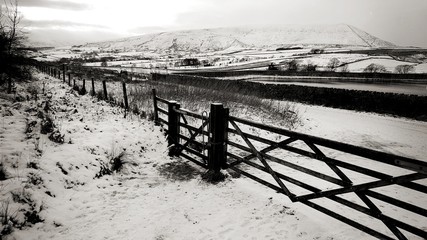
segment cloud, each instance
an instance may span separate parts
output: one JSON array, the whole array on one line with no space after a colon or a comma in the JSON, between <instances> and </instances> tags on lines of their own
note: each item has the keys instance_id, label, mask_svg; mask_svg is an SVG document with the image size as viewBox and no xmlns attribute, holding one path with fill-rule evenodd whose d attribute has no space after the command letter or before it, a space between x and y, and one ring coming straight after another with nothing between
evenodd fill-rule
<instances>
[{"instance_id":1,"label":"cloud","mask_svg":"<svg viewBox=\"0 0 427 240\"><path fill-rule=\"evenodd\" d=\"M27 27L28 28L57 28L78 27L88 27L101 29L105 29L106 27L101 25L85 23L81 23L68 21L54 20L28 20L24 19L22 22L23 26Z\"/></svg>"},{"instance_id":2,"label":"cloud","mask_svg":"<svg viewBox=\"0 0 427 240\"><path fill-rule=\"evenodd\" d=\"M33 7L50 8L54 9L71 10L79 11L80 10L85 10L91 7L87 4L79 3L68 1L63 1L43 0L19 0L18 5L24 7Z\"/></svg>"},{"instance_id":3,"label":"cloud","mask_svg":"<svg viewBox=\"0 0 427 240\"><path fill-rule=\"evenodd\" d=\"M125 37L125 36L107 31L100 31L96 30L92 31L85 31L61 29L40 29L35 31L28 31L28 37L29 43L36 43L40 44L44 46L64 46L84 44L89 42L93 42L110 40L117 39Z\"/></svg>"}]
</instances>

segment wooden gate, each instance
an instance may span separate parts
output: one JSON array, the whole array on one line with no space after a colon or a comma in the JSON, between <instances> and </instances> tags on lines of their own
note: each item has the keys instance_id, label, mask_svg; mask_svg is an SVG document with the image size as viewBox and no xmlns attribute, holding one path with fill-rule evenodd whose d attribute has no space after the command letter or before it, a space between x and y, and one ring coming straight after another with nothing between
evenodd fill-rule
<instances>
[{"instance_id":1,"label":"wooden gate","mask_svg":"<svg viewBox=\"0 0 427 240\"><path fill-rule=\"evenodd\" d=\"M380 239L394 239L387 234L370 228L371 222L360 223L313 200L327 199L341 205L380 221L386 226L393 235L399 239L408 239L402 231L427 239L427 214L425 197L427 192L427 163L416 160L368 149L307 135L230 116L228 134L238 136L243 140L243 144L232 140L233 138L229 136L228 145L240 151L240 156L230 151L226 154L231 158L229 164L230 168L256 181L280 192L288 196L292 202L299 202L313 208ZM418 227L407 223L388 213L384 213L380 208L385 209L385 204L394 211L402 209L416 215L415 219L419 220ZM284 137L284 140L277 141L242 131L243 126L253 128ZM237 167L242 164L269 174L274 181L269 181L251 172L250 168L244 169ZM398 199L398 197L405 199L405 197L392 191L399 191L403 194L410 193L419 196L420 200L417 204ZM255 147L255 143L261 143L265 146L259 150ZM308 175L318 181L308 181L304 175ZM329 183L323 189L319 182ZM321 163L330 171L322 171ZM309 161L316 161L321 164L311 165ZM298 172L291 176L289 169ZM294 159L288 154L282 152L289 152L294 154ZM273 170L272 164L281 171ZM339 157L328 156L328 152L335 156ZM299 160L295 162L295 156ZM368 166L363 166L364 162ZM359 181L360 177L364 181ZM297 191L301 189L306 191Z\"/></svg>"},{"instance_id":2,"label":"wooden gate","mask_svg":"<svg viewBox=\"0 0 427 240\"><path fill-rule=\"evenodd\" d=\"M181 108L178 103L157 97L153 89L155 121L167 127L168 141L172 147L171 153L184 157L206 168L212 169L229 168L285 195L293 202L298 202L315 209L377 238L384 239L406 239L416 237L427 238L427 162L308 135L239 118L228 115L228 110L219 105L211 105L210 118ZM200 120L198 127L190 126L187 116ZM207 142L196 140L197 136L210 137ZM209 149L207 156L205 151L201 152L198 148ZM187 135L181 131L180 126L187 131ZM158 102L165 104L165 107L158 106ZM159 113L167 117L163 118ZM381 223L385 228L381 228Z\"/></svg>"},{"instance_id":3,"label":"wooden gate","mask_svg":"<svg viewBox=\"0 0 427 240\"><path fill-rule=\"evenodd\" d=\"M207 130L209 125L209 117L207 115L197 113L181 108L179 104L175 101L170 101L156 96L155 90L153 90L154 114L155 122L162 125L166 131L170 148L169 153L174 156L181 156L205 168L208 168L207 144L209 135ZM163 103L163 107L159 106ZM198 126L193 125L198 123Z\"/></svg>"}]
</instances>

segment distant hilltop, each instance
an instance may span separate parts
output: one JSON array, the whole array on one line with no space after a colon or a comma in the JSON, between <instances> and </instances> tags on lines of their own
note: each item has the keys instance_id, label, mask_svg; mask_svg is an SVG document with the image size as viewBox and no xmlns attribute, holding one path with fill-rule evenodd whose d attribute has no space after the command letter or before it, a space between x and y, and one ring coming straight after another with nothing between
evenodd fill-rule
<instances>
[{"instance_id":1,"label":"distant hilltop","mask_svg":"<svg viewBox=\"0 0 427 240\"><path fill-rule=\"evenodd\" d=\"M392 48L396 47L395 45L371 35L364 31L352 26L344 24L336 25L290 25L258 27L246 27L220 28L180 31L166 32L148 34L111 41L91 43L84 45L86 47L96 47L106 50L133 51L150 51L170 53L189 52L199 53L205 52L243 50L244 49L265 49L274 50L280 48L303 47L359 47L382 48Z\"/></svg>"}]
</instances>

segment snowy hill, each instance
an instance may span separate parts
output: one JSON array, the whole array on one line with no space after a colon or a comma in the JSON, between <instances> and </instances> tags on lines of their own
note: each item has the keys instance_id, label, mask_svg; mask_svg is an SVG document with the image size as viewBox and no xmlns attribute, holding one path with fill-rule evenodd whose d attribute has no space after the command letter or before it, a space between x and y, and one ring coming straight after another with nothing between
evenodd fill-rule
<instances>
[{"instance_id":1,"label":"snowy hill","mask_svg":"<svg viewBox=\"0 0 427 240\"><path fill-rule=\"evenodd\" d=\"M140 51L144 50L166 52L208 52L224 50L255 49L276 49L280 47L302 46L309 47L317 46L360 47L394 47L395 45L391 43L377 38L355 27L343 24L337 25L289 25L279 26L257 27L221 28L168 32L149 34L112 41L94 43L90 43L85 46L97 47L104 49L115 49L127 51L135 50Z\"/></svg>"}]
</instances>

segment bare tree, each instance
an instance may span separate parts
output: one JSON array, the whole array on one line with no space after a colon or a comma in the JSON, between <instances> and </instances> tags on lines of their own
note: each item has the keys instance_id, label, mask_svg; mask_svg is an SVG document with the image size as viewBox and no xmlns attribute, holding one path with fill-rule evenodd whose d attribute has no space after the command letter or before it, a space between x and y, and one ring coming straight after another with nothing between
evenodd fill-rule
<instances>
[{"instance_id":1,"label":"bare tree","mask_svg":"<svg viewBox=\"0 0 427 240\"><path fill-rule=\"evenodd\" d=\"M307 72L315 72L317 67L317 65L310 61L306 64L308 65L301 65L300 70L300 71Z\"/></svg>"},{"instance_id":2,"label":"bare tree","mask_svg":"<svg viewBox=\"0 0 427 240\"><path fill-rule=\"evenodd\" d=\"M399 65L395 67L395 72L401 74L406 74L410 72L413 72L415 68L414 65Z\"/></svg>"},{"instance_id":3,"label":"bare tree","mask_svg":"<svg viewBox=\"0 0 427 240\"><path fill-rule=\"evenodd\" d=\"M369 65L363 70L363 72L370 73L384 73L388 71L386 69L385 66L378 64L373 63Z\"/></svg>"},{"instance_id":4,"label":"bare tree","mask_svg":"<svg viewBox=\"0 0 427 240\"><path fill-rule=\"evenodd\" d=\"M285 70L292 71L297 71L299 68L300 64L298 60L294 59L288 62L284 63L284 70L287 69Z\"/></svg>"},{"instance_id":5,"label":"bare tree","mask_svg":"<svg viewBox=\"0 0 427 240\"><path fill-rule=\"evenodd\" d=\"M7 78L8 86L8 92L10 93L12 89L12 78L22 77L24 73L27 75L28 71L23 71L22 67L24 52L21 48L25 35L20 27L19 27L22 17L18 10L18 0L10 0L8 1L4 0L2 5L0 7L0 59L2 63L0 67L0 74L7 77L1 77L0 83L4 83L4 78Z\"/></svg>"},{"instance_id":6,"label":"bare tree","mask_svg":"<svg viewBox=\"0 0 427 240\"><path fill-rule=\"evenodd\" d=\"M102 59L101 64L102 67L107 67L108 65L107 60L106 59Z\"/></svg>"},{"instance_id":7,"label":"bare tree","mask_svg":"<svg viewBox=\"0 0 427 240\"><path fill-rule=\"evenodd\" d=\"M332 60L331 58L326 67L326 68L331 71L335 71L336 68L340 65L340 61L336 58L332 58Z\"/></svg>"},{"instance_id":8,"label":"bare tree","mask_svg":"<svg viewBox=\"0 0 427 240\"><path fill-rule=\"evenodd\" d=\"M348 65L346 64L341 67L340 68L341 72L345 73L348 72L349 72Z\"/></svg>"}]
</instances>

